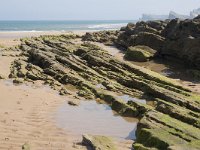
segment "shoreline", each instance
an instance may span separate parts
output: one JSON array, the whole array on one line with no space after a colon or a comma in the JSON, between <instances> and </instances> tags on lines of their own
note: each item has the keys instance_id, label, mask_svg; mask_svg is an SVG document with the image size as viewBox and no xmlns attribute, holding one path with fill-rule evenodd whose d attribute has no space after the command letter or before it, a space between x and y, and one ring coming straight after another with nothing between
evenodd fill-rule
<instances>
[{"instance_id":1,"label":"shoreline","mask_svg":"<svg viewBox=\"0 0 200 150\"><path fill-rule=\"evenodd\" d=\"M96 30L92 31L94 30L90 31L91 30L78 30L76 31L38 31L34 32L28 31L0 31L0 48L7 48L19 45L20 43L20 39L23 38L37 37L43 35L55 35L66 34L70 34L74 33L75 34L82 35L86 33L87 32L93 32Z\"/></svg>"},{"instance_id":2,"label":"shoreline","mask_svg":"<svg viewBox=\"0 0 200 150\"><path fill-rule=\"evenodd\" d=\"M67 34L73 33L78 34L83 34L87 32L94 32L97 30L82 30L66 31L55 31L51 30L53 31L0 31L0 40L3 39L16 39L26 37L38 36L43 35L52 35Z\"/></svg>"}]
</instances>

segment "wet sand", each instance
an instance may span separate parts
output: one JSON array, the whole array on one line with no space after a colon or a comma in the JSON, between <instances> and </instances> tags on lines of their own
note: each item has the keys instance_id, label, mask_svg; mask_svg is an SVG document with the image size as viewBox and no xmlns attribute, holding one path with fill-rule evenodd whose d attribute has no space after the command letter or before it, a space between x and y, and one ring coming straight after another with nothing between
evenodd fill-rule
<instances>
[{"instance_id":1,"label":"wet sand","mask_svg":"<svg viewBox=\"0 0 200 150\"><path fill-rule=\"evenodd\" d=\"M32 149L70 149L75 149L73 143L77 141L80 142L82 137L75 137L71 135L68 135L63 131L57 127L53 121L53 112L66 100L61 97L54 91L47 87L45 87L40 83L37 88L30 84L28 85L21 85L15 86L11 81L7 79L9 74L11 62L15 59L15 57L5 56L0 56L0 76L7 78L0 80L0 92L1 90L0 99L0 132L1 130L0 139L0 149L11 150L21 150L23 144L28 143ZM87 149L83 147L80 149Z\"/></svg>"},{"instance_id":2,"label":"wet sand","mask_svg":"<svg viewBox=\"0 0 200 150\"><path fill-rule=\"evenodd\" d=\"M73 143L81 141L80 137L73 137L57 127L52 120L53 118L52 112L56 110L59 105L65 101L63 98L59 97L57 93L49 88L42 87L32 88L34 87L24 85L14 86L8 82L1 80L0 83L0 92L1 90L0 99L1 100L0 107L0 128L1 132L0 137L0 149L10 149L21 150L23 144L28 143L32 149L53 149L73 149ZM83 147L80 149L87 149Z\"/></svg>"}]
</instances>

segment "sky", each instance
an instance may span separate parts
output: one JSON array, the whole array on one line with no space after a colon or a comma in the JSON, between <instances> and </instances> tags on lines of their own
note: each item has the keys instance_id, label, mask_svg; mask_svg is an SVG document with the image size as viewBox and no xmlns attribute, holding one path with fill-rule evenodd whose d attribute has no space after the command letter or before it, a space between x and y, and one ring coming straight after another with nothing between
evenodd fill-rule
<instances>
[{"instance_id":1,"label":"sky","mask_svg":"<svg viewBox=\"0 0 200 150\"><path fill-rule=\"evenodd\" d=\"M200 8L200 0L0 0L0 20L132 20L139 19L143 13L152 14L168 14L170 10L175 11L182 14L189 14L190 11L197 8Z\"/></svg>"}]
</instances>

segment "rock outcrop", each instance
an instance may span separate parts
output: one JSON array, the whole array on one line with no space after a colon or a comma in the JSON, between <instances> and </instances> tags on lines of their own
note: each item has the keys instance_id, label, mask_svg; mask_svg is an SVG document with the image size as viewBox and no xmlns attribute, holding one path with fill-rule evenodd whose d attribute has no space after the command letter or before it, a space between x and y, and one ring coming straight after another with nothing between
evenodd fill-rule
<instances>
[{"instance_id":1,"label":"rock outcrop","mask_svg":"<svg viewBox=\"0 0 200 150\"><path fill-rule=\"evenodd\" d=\"M122 28L122 30L117 40L116 44L124 47L127 48L131 46L143 45L148 46L156 50L160 50L163 45L165 40L165 38L161 36L161 34L162 30L166 27L167 23L162 21L151 21L147 22L139 22L135 24L137 25L132 24L128 24L126 28Z\"/></svg>"},{"instance_id":2,"label":"rock outcrop","mask_svg":"<svg viewBox=\"0 0 200 150\"><path fill-rule=\"evenodd\" d=\"M115 42L118 36L119 32L120 31L100 31L98 32L87 32L82 38L83 41L88 41L97 42L104 43L106 45L114 45Z\"/></svg>"},{"instance_id":3,"label":"rock outcrop","mask_svg":"<svg viewBox=\"0 0 200 150\"><path fill-rule=\"evenodd\" d=\"M162 55L166 55L178 58L185 62L185 64L187 64L196 68L200 69L200 20L197 19L180 21L181 20L176 19L171 21L170 21L166 27L162 32L162 34L165 38L166 37L165 43L163 47L160 52Z\"/></svg>"},{"instance_id":4,"label":"rock outcrop","mask_svg":"<svg viewBox=\"0 0 200 150\"><path fill-rule=\"evenodd\" d=\"M200 96L183 87L176 82L154 72L117 59L111 55L105 50L89 42L76 44L72 42L78 37L74 35L62 35L58 36L43 36L24 40L18 49L22 52L19 58L12 63L10 78L33 82L38 80L42 81L61 93L68 95L69 92L65 85L70 84L74 86L78 89L77 95L86 99L94 99L99 98L105 101L114 110L123 116L136 117L140 119L137 130L136 139L133 146L136 150L143 149L160 149L164 150L171 149L189 149L191 150L200 149ZM162 37L163 29L166 25L166 22L150 22L147 27L143 22L141 30L147 31L159 37L160 41L165 42L164 37ZM152 105L131 101L126 102L116 97L119 93L126 94L132 97L136 97L139 99L145 99L152 102ZM136 27L138 30L132 30L133 25L129 23L128 32L129 36L135 33L139 33L139 27ZM160 50L161 43L153 45ZM101 84L106 88L100 89L97 85Z\"/></svg>"},{"instance_id":5,"label":"rock outcrop","mask_svg":"<svg viewBox=\"0 0 200 150\"><path fill-rule=\"evenodd\" d=\"M184 62L191 67L195 68L200 69L200 21L199 17L193 19L181 20L177 19L162 21L157 21L139 22L135 24L129 24L125 27L122 28L120 33L116 42L118 46L124 47L126 49L131 46L144 45L156 50L158 54L163 57L164 56L176 58Z\"/></svg>"}]
</instances>

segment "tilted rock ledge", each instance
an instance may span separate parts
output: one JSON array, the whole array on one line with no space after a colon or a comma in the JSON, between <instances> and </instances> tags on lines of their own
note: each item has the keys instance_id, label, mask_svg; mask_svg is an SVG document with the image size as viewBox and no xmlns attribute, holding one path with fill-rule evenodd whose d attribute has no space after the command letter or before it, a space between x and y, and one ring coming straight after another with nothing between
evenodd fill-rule
<instances>
[{"instance_id":1,"label":"tilted rock ledge","mask_svg":"<svg viewBox=\"0 0 200 150\"><path fill-rule=\"evenodd\" d=\"M78 89L77 95L89 99L94 99L99 98L107 102L113 109L123 116L136 117L140 119L136 133L136 140L133 146L136 150L147 149L177 150L178 149L200 149L200 96L183 87L174 81L159 74L151 71L126 62L120 61L111 55L105 50L93 44L85 42L79 44L72 42L76 39L80 39L80 37L75 35L62 35L58 36L44 36L22 40L22 44L14 50L22 51L20 58L14 61L11 68L10 78L21 81L21 80L33 82L41 79L46 84L59 91L61 95L66 95L70 94L65 85L70 84L74 86ZM172 23L167 24L161 21L152 28L148 27L149 32L142 32L132 38L148 37L150 39L146 41L146 45L154 49L161 48L162 44L166 42L166 38L162 36L161 31L163 34L164 29ZM154 104L150 105L131 101L128 102L115 98L118 93L125 94L152 102ZM130 32L134 34L137 32L134 25L130 28L128 27L120 36L121 43L120 44L127 47L136 45L133 42L127 42L122 36L126 37L130 36ZM157 40L154 45L148 45L150 40ZM102 85L104 89L98 88L98 84ZM138 45L141 41L136 40ZM116 32L109 35L116 35Z\"/></svg>"}]
</instances>

